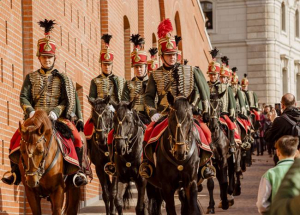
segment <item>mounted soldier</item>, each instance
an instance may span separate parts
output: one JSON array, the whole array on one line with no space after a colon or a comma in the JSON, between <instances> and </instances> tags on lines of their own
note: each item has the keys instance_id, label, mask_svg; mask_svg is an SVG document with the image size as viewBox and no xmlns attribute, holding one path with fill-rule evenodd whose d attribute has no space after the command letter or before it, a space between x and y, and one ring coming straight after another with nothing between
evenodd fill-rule
<instances>
[{"instance_id":1,"label":"mounted soldier","mask_svg":"<svg viewBox=\"0 0 300 215\"><path fill-rule=\"evenodd\" d=\"M234 153L236 149L235 144L235 138L237 141L238 137L235 133L236 126L233 122L236 116L235 109L236 111L236 104L232 90L232 89L229 85L230 72L228 66L228 61L229 59L225 56L221 58L223 65L221 66L215 60L219 50L215 49L211 51L212 58L214 59L210 66L208 71L209 79L208 83L210 90L210 98L215 99L217 95L222 95L221 100L221 116L220 120L227 125L229 132L228 136L230 143L230 153Z\"/></svg>"},{"instance_id":2,"label":"mounted soldier","mask_svg":"<svg viewBox=\"0 0 300 215\"><path fill-rule=\"evenodd\" d=\"M147 85L148 81L147 69L146 64L147 66L147 53L143 50L144 42L144 38L140 38L140 34L136 34L131 36L131 41L134 45L134 49L131 55L131 66L133 67L135 76L132 80L126 81L122 94L121 101L125 101L130 102L135 101L133 109L137 111L140 118L144 125L148 124L150 123L150 119L146 112L146 109L144 103L144 98ZM153 70L156 66L154 60L153 62L154 63Z\"/></svg>"},{"instance_id":3,"label":"mounted soldier","mask_svg":"<svg viewBox=\"0 0 300 215\"><path fill-rule=\"evenodd\" d=\"M122 91L123 89L125 80L121 77L117 76L113 73L113 68L114 52L109 46L112 35L107 34L103 34L101 38L105 43L105 47L101 49L100 53L100 57L99 61L101 65L101 69L102 73L96 77L91 81L89 95L89 99L95 100L99 98L104 99L109 98L110 102L119 103L121 100ZM87 139L91 138L94 132L94 128L95 126L91 120L86 121L85 128L84 128ZM112 116L115 111L114 107L110 103L109 108ZM108 167L107 171L115 172L114 166L106 166ZM112 128L112 124L111 127L107 128L108 133Z\"/></svg>"},{"instance_id":4,"label":"mounted soldier","mask_svg":"<svg viewBox=\"0 0 300 215\"><path fill-rule=\"evenodd\" d=\"M56 48L55 41L50 38L50 32L55 24L53 20L46 20L38 22L40 26L45 29L45 38L39 39L37 46L37 56L41 64L41 68L27 75L24 80L20 95L20 105L24 112L24 118L25 120L34 116L36 110L42 110L46 112L51 120L57 124L62 123L68 126L71 130L74 137L73 146L71 146L71 151L75 146L76 154L71 152L69 156L65 156L65 161L68 157L70 161L82 167L83 151L83 146L79 132L83 130L83 122L80 103L76 90L71 79L64 73L59 72L55 67L56 54L55 56ZM12 139L10 145L10 152L9 157L11 161L12 175L6 178L2 178L3 182L10 185L13 184L18 185L21 179L18 165L20 160L20 147L21 135L19 130L17 130ZM79 173L74 176L74 182L75 186L81 186L87 184L87 177L83 174Z\"/></svg>"},{"instance_id":5,"label":"mounted soldier","mask_svg":"<svg viewBox=\"0 0 300 215\"><path fill-rule=\"evenodd\" d=\"M170 92L174 98L181 96L188 98L190 98L190 104L193 104L194 108L197 112L201 112L204 118L208 120L209 114L209 107L208 103L209 95L209 90L205 78L199 68L186 65L178 64L177 56L178 52L175 39L170 33L173 29L170 20L166 19L160 23L158 28L159 44L159 54L163 63L164 64L150 75L145 96L145 104L147 112L152 122L147 128L144 139L144 147L143 162L140 167L140 173L142 177L149 178L154 174L154 165L153 156L155 145L149 139L155 139L155 137L152 138L154 127L166 118L169 112L170 108L167 98L167 93ZM208 166L202 170L205 179L214 175L214 173ZM204 159L209 160L211 153L209 146L208 147L209 155L200 159ZM158 96L157 104L155 97Z\"/></svg>"}]
</instances>

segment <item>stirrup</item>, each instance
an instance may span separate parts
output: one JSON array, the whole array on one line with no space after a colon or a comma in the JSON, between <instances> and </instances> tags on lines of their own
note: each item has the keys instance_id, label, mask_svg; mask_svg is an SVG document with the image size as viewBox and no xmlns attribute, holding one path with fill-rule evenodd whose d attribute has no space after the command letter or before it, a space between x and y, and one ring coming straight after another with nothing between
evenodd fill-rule
<instances>
[{"instance_id":1,"label":"stirrup","mask_svg":"<svg viewBox=\"0 0 300 215\"><path fill-rule=\"evenodd\" d=\"M4 173L2 178L1 180L5 183L2 179L3 179L4 179L7 174L13 174L11 175L15 178L14 179L12 183L13 184L15 184L17 177L15 173L10 171L8 171Z\"/></svg>"},{"instance_id":2,"label":"stirrup","mask_svg":"<svg viewBox=\"0 0 300 215\"><path fill-rule=\"evenodd\" d=\"M86 175L80 172L79 172L75 174L73 178L73 183L76 188L78 188L78 187L86 185L88 182L87 183L87 179ZM85 183L79 186L76 185L75 181L77 177L82 177L85 182Z\"/></svg>"},{"instance_id":3,"label":"stirrup","mask_svg":"<svg viewBox=\"0 0 300 215\"><path fill-rule=\"evenodd\" d=\"M203 167L201 170L201 175L203 179L209 179L207 178L205 178L204 175L204 171L208 168L212 170L214 172L214 176L210 177L209 178L215 178L216 174L216 170L214 166L209 164L208 165Z\"/></svg>"},{"instance_id":4,"label":"stirrup","mask_svg":"<svg viewBox=\"0 0 300 215\"><path fill-rule=\"evenodd\" d=\"M140 176L146 179L150 178L153 174L153 167L149 164L145 162L141 164L139 168L139 172ZM144 170L147 168L148 168L150 172L150 174L149 174Z\"/></svg>"},{"instance_id":5,"label":"stirrup","mask_svg":"<svg viewBox=\"0 0 300 215\"><path fill-rule=\"evenodd\" d=\"M247 151L251 148L251 144L247 141L245 142L243 142L241 146L241 148Z\"/></svg>"},{"instance_id":6,"label":"stirrup","mask_svg":"<svg viewBox=\"0 0 300 215\"><path fill-rule=\"evenodd\" d=\"M109 162L105 164L104 169L105 173L111 176L116 176L116 167L114 163L110 162ZM113 166L114 167L114 171L110 171L110 170L109 166Z\"/></svg>"}]
</instances>

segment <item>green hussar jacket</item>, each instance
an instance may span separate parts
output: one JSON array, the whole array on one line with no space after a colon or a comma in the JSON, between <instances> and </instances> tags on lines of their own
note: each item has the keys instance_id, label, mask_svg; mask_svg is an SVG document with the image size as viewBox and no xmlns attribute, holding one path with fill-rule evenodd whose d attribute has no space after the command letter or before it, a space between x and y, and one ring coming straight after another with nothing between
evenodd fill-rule
<instances>
[{"instance_id":1,"label":"green hussar jacket","mask_svg":"<svg viewBox=\"0 0 300 215\"><path fill-rule=\"evenodd\" d=\"M236 88L237 87L232 87L232 89L236 102L236 113L239 113L245 115L243 116L247 116L247 111L245 101L243 97L243 95L240 89Z\"/></svg>"},{"instance_id":2,"label":"green hussar jacket","mask_svg":"<svg viewBox=\"0 0 300 215\"><path fill-rule=\"evenodd\" d=\"M181 95L187 98L194 92L193 96L190 101L199 111L208 112L209 106L208 100L209 98L209 89L207 85L206 81L201 71L197 67L193 67L186 65L178 65L178 69L174 71L165 69L163 66L159 68L150 75L145 95L145 103L147 114L151 117L157 112L162 114L167 113L169 105L167 99L167 91L171 92L174 97ZM155 102L156 94L158 99L157 108ZM166 88L169 87L169 89Z\"/></svg>"},{"instance_id":3,"label":"green hussar jacket","mask_svg":"<svg viewBox=\"0 0 300 215\"><path fill-rule=\"evenodd\" d=\"M214 83L213 83L209 81L207 82L210 90L211 98L212 99L214 99L219 96L222 102L221 112L222 114L226 114L231 117L235 118L236 116L236 103L234 95L232 89L229 85L230 84L223 84L218 81L217 81Z\"/></svg>"},{"instance_id":4,"label":"green hussar jacket","mask_svg":"<svg viewBox=\"0 0 300 215\"><path fill-rule=\"evenodd\" d=\"M89 95L90 98L95 98L93 99L99 98L103 98L106 96L110 95L112 101L116 102L116 103L120 102L123 88L125 80L124 79L113 74L107 75L106 75L102 73L91 81Z\"/></svg>"},{"instance_id":5,"label":"green hussar jacket","mask_svg":"<svg viewBox=\"0 0 300 215\"><path fill-rule=\"evenodd\" d=\"M139 112L144 112L146 113L144 102L144 98L147 85L148 81L148 77L147 75L142 79L138 79L140 78L135 77L131 80L130 81L126 81L123 91L121 99L123 101L132 102L135 98L135 102L134 109L138 111Z\"/></svg>"},{"instance_id":6,"label":"green hussar jacket","mask_svg":"<svg viewBox=\"0 0 300 215\"><path fill-rule=\"evenodd\" d=\"M258 110L258 101L257 94L255 92L251 91L247 90L249 91L244 91L248 100L249 108L252 109Z\"/></svg>"},{"instance_id":7,"label":"green hussar jacket","mask_svg":"<svg viewBox=\"0 0 300 215\"><path fill-rule=\"evenodd\" d=\"M45 72L42 68L36 71L31 73L26 76L21 90L20 97L20 105L24 112L24 118L27 119L31 111L38 110L45 110L48 114L52 111L56 114L58 118L60 117L75 121L75 120L82 121L82 115L80 102L76 91L71 79L63 73L58 72L55 68L54 70Z\"/></svg>"},{"instance_id":8,"label":"green hussar jacket","mask_svg":"<svg viewBox=\"0 0 300 215\"><path fill-rule=\"evenodd\" d=\"M250 112L250 108L248 98L245 92L245 91L242 90L240 91L243 99L245 103L245 107L247 112L249 113ZM248 113L247 115L249 115Z\"/></svg>"}]
</instances>

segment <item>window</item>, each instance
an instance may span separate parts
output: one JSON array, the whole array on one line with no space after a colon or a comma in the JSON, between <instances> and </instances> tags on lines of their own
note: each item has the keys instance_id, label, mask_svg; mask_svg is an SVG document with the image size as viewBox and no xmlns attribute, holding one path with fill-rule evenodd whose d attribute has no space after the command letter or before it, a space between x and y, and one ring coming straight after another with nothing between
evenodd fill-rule
<instances>
[{"instance_id":1,"label":"window","mask_svg":"<svg viewBox=\"0 0 300 215\"><path fill-rule=\"evenodd\" d=\"M295 35L298 39L300 34L299 31L299 13L298 8L295 13Z\"/></svg>"},{"instance_id":2,"label":"window","mask_svg":"<svg viewBox=\"0 0 300 215\"><path fill-rule=\"evenodd\" d=\"M205 25L207 29L213 29L213 4L211 2L207 1L203 1L202 0L201 5L205 18Z\"/></svg>"},{"instance_id":3,"label":"window","mask_svg":"<svg viewBox=\"0 0 300 215\"><path fill-rule=\"evenodd\" d=\"M281 29L282 31L286 31L286 19L285 6L284 2L282 2L281 7Z\"/></svg>"}]
</instances>

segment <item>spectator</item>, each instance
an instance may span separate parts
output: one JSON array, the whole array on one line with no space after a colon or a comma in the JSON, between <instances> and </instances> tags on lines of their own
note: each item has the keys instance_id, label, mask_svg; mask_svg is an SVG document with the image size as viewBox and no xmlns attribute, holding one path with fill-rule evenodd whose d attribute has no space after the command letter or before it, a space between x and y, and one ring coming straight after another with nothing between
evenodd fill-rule
<instances>
[{"instance_id":1,"label":"spectator","mask_svg":"<svg viewBox=\"0 0 300 215\"><path fill-rule=\"evenodd\" d=\"M270 143L274 145L275 142L281 137L285 135L292 135L292 129L293 125L288 122L282 115L286 114L291 120L296 121L294 122L300 121L300 112L296 107L296 105L295 96L289 93L288 93L283 96L281 100L281 104L282 110L283 112L281 116L277 117L276 111L273 109L271 113L270 119L272 123L272 126L265 132L264 137L265 141ZM278 159L275 154L274 159L276 165Z\"/></svg>"},{"instance_id":2,"label":"spectator","mask_svg":"<svg viewBox=\"0 0 300 215\"><path fill-rule=\"evenodd\" d=\"M285 135L278 140L275 145L276 151L279 161L276 167L270 169L262 176L259 187L258 193L257 204L258 210L260 214L269 214L270 205L274 198L280 185L283 178L290 167L293 164L296 153L298 152L297 149L299 142L298 136L296 137ZM289 214L287 213L281 213L284 214Z\"/></svg>"},{"instance_id":3,"label":"spectator","mask_svg":"<svg viewBox=\"0 0 300 215\"><path fill-rule=\"evenodd\" d=\"M265 105L264 108L264 109L260 116L261 123L260 132L260 147L257 148L257 154L258 156L260 151L261 155L263 155L263 153L264 149L265 151L266 145L266 144L264 140L264 132L266 131L267 125L268 127L267 121L269 121L268 117L268 113L269 114L271 110L269 105Z\"/></svg>"},{"instance_id":4,"label":"spectator","mask_svg":"<svg viewBox=\"0 0 300 215\"><path fill-rule=\"evenodd\" d=\"M300 159L296 159L294 163L288 171L285 176L271 205L270 214L273 215L299 215L300 213L300 182L299 184L300 178Z\"/></svg>"}]
</instances>

